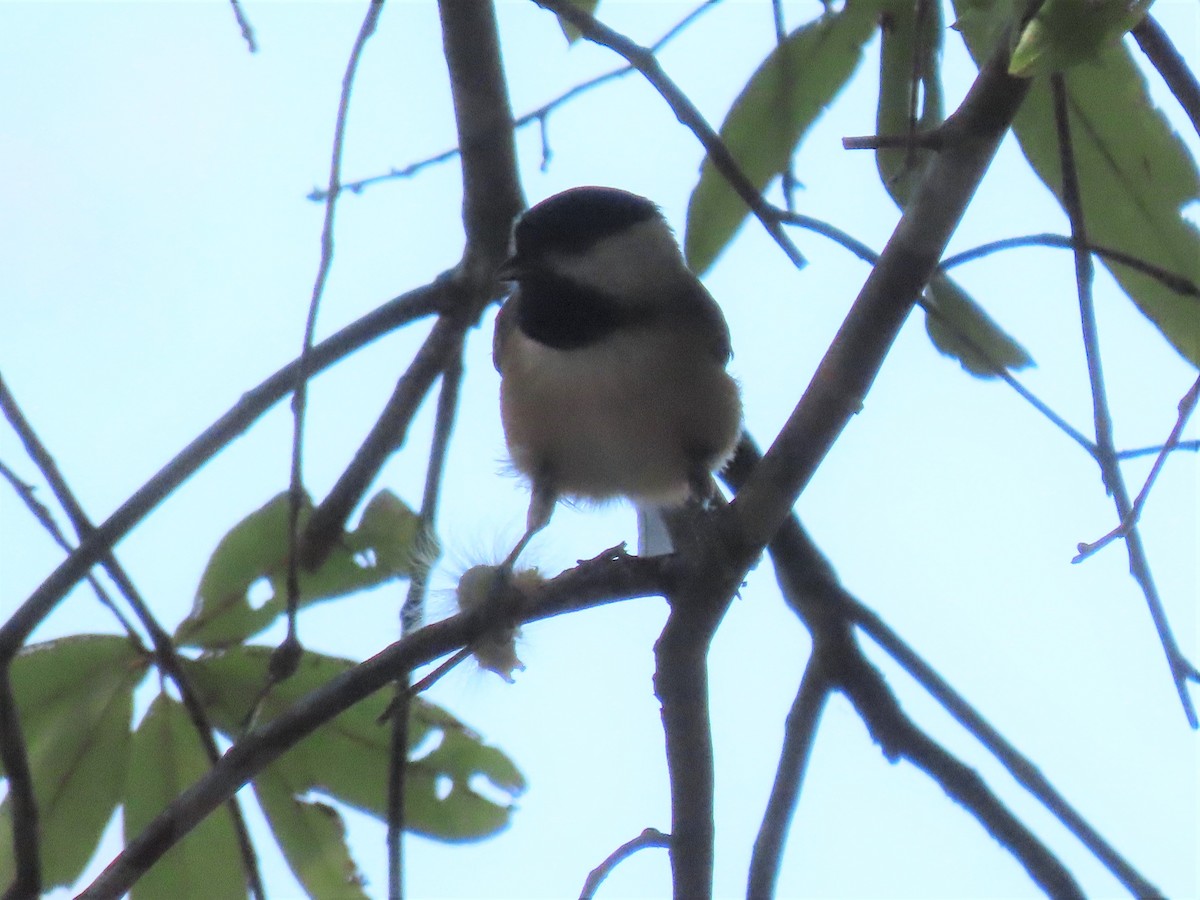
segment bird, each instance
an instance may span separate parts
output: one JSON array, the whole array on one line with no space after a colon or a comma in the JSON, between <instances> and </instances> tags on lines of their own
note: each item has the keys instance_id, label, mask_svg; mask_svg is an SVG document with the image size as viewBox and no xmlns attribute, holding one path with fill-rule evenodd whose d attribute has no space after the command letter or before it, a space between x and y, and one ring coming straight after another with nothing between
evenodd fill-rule
<instances>
[{"instance_id":1,"label":"bird","mask_svg":"<svg viewBox=\"0 0 1200 900\"><path fill-rule=\"evenodd\" d=\"M719 306L687 264L661 208L645 197L613 187L581 185L554 195L529 208L514 224L511 254L496 275L515 286L497 314L493 339L493 362L500 375L500 412L507 448L514 468L528 480L531 492L525 532L500 569L510 571L533 536L548 524L558 499L601 502L626 497L642 512L713 500L717 489L712 477L731 458L743 428L739 385L726 369L732 354L729 328Z\"/></svg>"}]
</instances>

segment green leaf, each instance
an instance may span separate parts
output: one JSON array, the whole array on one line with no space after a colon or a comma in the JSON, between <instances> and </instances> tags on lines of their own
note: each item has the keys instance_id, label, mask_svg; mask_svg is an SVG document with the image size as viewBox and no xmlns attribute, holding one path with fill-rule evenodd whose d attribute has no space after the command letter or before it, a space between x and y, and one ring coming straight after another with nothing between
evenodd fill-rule
<instances>
[{"instance_id":1,"label":"green leaf","mask_svg":"<svg viewBox=\"0 0 1200 900\"><path fill-rule=\"evenodd\" d=\"M888 0L883 4L880 71L876 126L876 134L893 136L931 130L941 124L944 114L940 68L944 22L940 3L932 2L926 4L928 12L923 21L918 21L917 4L909 0ZM932 153L928 150L881 147L874 153L882 184L900 208L904 208ZM914 94L922 101L914 121L910 121Z\"/></svg>"},{"instance_id":2,"label":"green leaf","mask_svg":"<svg viewBox=\"0 0 1200 900\"><path fill-rule=\"evenodd\" d=\"M218 647L239 643L266 627L285 610L289 511L288 494L282 493L238 523L220 541L203 573L193 610L177 630L175 638L179 645ZM318 570L300 572L300 606L357 592L411 572L420 529L418 517L397 496L383 490L366 505L359 528L345 535L342 542ZM250 603L250 590L259 583L269 588L270 598L258 605ZM312 506L306 501L300 516L301 530L311 513Z\"/></svg>"},{"instance_id":3,"label":"green leaf","mask_svg":"<svg viewBox=\"0 0 1200 900\"><path fill-rule=\"evenodd\" d=\"M1003 370L1024 368L1032 364L1032 359L1024 348L1013 338L1003 331L961 287L945 275L938 275L931 280L927 295L926 328L931 340L939 351L958 360L964 369L976 377L996 377L997 365Z\"/></svg>"},{"instance_id":4,"label":"green leaf","mask_svg":"<svg viewBox=\"0 0 1200 900\"><path fill-rule=\"evenodd\" d=\"M480 775L500 791L512 797L524 790L524 779L504 753L483 743L481 739L446 711L419 699L413 700L409 727L410 749L429 741L439 742L437 751L410 763L406 788L406 821L411 831L442 840L479 839L507 825L513 807L484 797L472 786ZM389 751L389 729L377 721L390 701L389 692L381 691L336 717L272 765L272 772L300 798L310 791L320 792L381 819L385 817L386 780ZM247 646L210 654L184 664L216 727L230 734L235 734L266 679L270 648ZM275 686L262 703L257 720L267 722L306 694L356 665L351 661L306 652L294 677ZM441 787L449 787L449 794L438 796Z\"/></svg>"},{"instance_id":5,"label":"green leaf","mask_svg":"<svg viewBox=\"0 0 1200 900\"><path fill-rule=\"evenodd\" d=\"M940 62L944 27L940 3L930 3L924 21L918 21L916 5L910 0L890 0L884 6L876 130L880 135L901 135L932 130L943 122ZM932 310L926 309L926 329L937 350L958 360L965 370L978 377L995 377L999 371L1028 366L1033 362L1019 342L1004 331L968 293L946 275L939 275L931 281L927 295ZM883 185L899 208L904 209L914 188L918 185L933 151L916 149L881 148L876 151L876 164ZM923 100L916 121L910 120L914 94Z\"/></svg>"},{"instance_id":6,"label":"green leaf","mask_svg":"<svg viewBox=\"0 0 1200 900\"><path fill-rule=\"evenodd\" d=\"M807 132L860 65L864 45L875 31L880 3L856 0L801 27L776 48L756 71L733 104L721 128L721 137L753 186L760 191L785 170ZM684 250L690 267L700 275L705 272L729 243L750 211L708 159L704 160L698 184L690 197Z\"/></svg>"},{"instance_id":7,"label":"green leaf","mask_svg":"<svg viewBox=\"0 0 1200 900\"><path fill-rule=\"evenodd\" d=\"M255 792L290 868L309 896L318 900L354 900L368 897L362 888L363 878L350 854L345 838L345 825L340 813L329 804L298 799L307 790L302 786L289 785L282 779L279 767L272 767L257 776L254 783Z\"/></svg>"},{"instance_id":8,"label":"green leaf","mask_svg":"<svg viewBox=\"0 0 1200 900\"><path fill-rule=\"evenodd\" d=\"M1098 60L1102 50L1112 44L1141 21L1153 0L1048 0L1024 28L1010 58L1009 73L1021 78L1064 70L1083 62Z\"/></svg>"},{"instance_id":9,"label":"green leaf","mask_svg":"<svg viewBox=\"0 0 1200 900\"><path fill-rule=\"evenodd\" d=\"M38 810L43 884L46 889L70 884L77 879L92 856L120 798L129 761L132 691L145 674L148 659L126 638L98 635L80 635L25 648L12 664L13 689L25 739ZM6 799L0 809L0 884L10 883L13 873L11 803Z\"/></svg>"},{"instance_id":10,"label":"green leaf","mask_svg":"<svg viewBox=\"0 0 1200 900\"><path fill-rule=\"evenodd\" d=\"M157 695L134 735L130 760L132 776L125 787L124 836L127 843L137 836L168 804L209 770L210 764L196 731L183 706L164 694ZM242 897L247 895L247 883L230 813L224 805L213 812L157 861L137 882L132 891L133 900Z\"/></svg>"},{"instance_id":11,"label":"green leaf","mask_svg":"<svg viewBox=\"0 0 1200 900\"><path fill-rule=\"evenodd\" d=\"M558 17L558 22L569 44L573 44L581 37L581 32L572 24L562 17ZM599 0L570 0L571 5L593 16L599 4Z\"/></svg>"},{"instance_id":12,"label":"green leaf","mask_svg":"<svg viewBox=\"0 0 1200 900\"><path fill-rule=\"evenodd\" d=\"M1124 44L1104 48L1093 64L1065 73L1074 149L1087 228L1093 243L1116 248L1195 283L1200 282L1200 235L1180 210L1200 199L1200 177L1195 162L1160 110L1152 104L1142 75ZM1200 366L1200 301L1171 291L1152 277L1114 263L1105 263L1138 308L1155 324L1177 351L1194 365ZM1024 154L1039 177L1061 201L1061 173L1050 86L1045 80L1036 78L1013 126ZM988 53L986 21L976 16L968 24L960 14L964 38L977 61Z\"/></svg>"}]
</instances>

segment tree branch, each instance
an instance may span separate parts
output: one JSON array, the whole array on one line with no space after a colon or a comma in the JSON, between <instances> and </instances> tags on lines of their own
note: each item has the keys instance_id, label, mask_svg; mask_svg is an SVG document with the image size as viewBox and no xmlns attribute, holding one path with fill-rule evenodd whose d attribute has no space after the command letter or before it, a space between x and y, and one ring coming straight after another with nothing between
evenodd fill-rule
<instances>
[{"instance_id":1,"label":"tree branch","mask_svg":"<svg viewBox=\"0 0 1200 900\"><path fill-rule=\"evenodd\" d=\"M334 250L334 223L347 120L353 83L367 42L375 32L384 0L369 3L351 50L343 76L336 117L330 164L328 198L325 203L320 242L321 252L307 312L292 401L293 427L289 474L288 549L286 576L286 607L287 635L272 656L269 674L272 683L291 676L299 662L302 650L298 635L296 618L300 600L301 539L300 516L307 498L303 478L303 453L309 372L319 307L332 266Z\"/></svg>"},{"instance_id":2,"label":"tree branch","mask_svg":"<svg viewBox=\"0 0 1200 900\"><path fill-rule=\"evenodd\" d=\"M1074 257L1081 326L1093 404L1097 460L1105 486L1113 497L1120 522L1131 521L1132 507L1117 457L1099 345L1098 329L1092 293L1094 271L1090 254L1084 249L1089 243L1075 163L1064 74L1053 74L1051 84L1062 174L1062 202L1070 220L1072 238L1076 245ZM1200 673L1180 650L1156 587L1136 523L1132 523L1124 536L1132 575L1142 589L1187 720L1193 729L1200 728L1200 722L1187 685L1188 681L1200 682Z\"/></svg>"},{"instance_id":3,"label":"tree branch","mask_svg":"<svg viewBox=\"0 0 1200 900\"><path fill-rule=\"evenodd\" d=\"M784 739L776 774L764 816L755 840L750 864L747 895L748 900L769 900L774 897L780 866L788 832L796 811L801 789L822 713L832 689L813 655L807 664L794 701L786 719Z\"/></svg>"},{"instance_id":4,"label":"tree branch","mask_svg":"<svg viewBox=\"0 0 1200 900\"><path fill-rule=\"evenodd\" d=\"M511 584L496 595L496 602L419 629L306 695L274 719L250 730L225 753L217 765L167 806L110 864L80 896L84 898L117 898L126 892L140 876L203 819L256 774L325 723L405 673L463 647L499 627L510 627L631 598L664 595L677 578L676 562L666 557L642 558L626 555L622 548L612 548L524 594Z\"/></svg>"},{"instance_id":5,"label":"tree branch","mask_svg":"<svg viewBox=\"0 0 1200 900\"><path fill-rule=\"evenodd\" d=\"M587 39L607 47L625 59L644 76L668 104L679 121L693 133L704 147L713 164L747 205L769 234L797 268L806 264L803 256L783 230L771 207L749 181L728 149L684 92L666 75L651 49L639 45L604 25L568 0L533 0L540 6L549 10L575 27Z\"/></svg>"},{"instance_id":6,"label":"tree branch","mask_svg":"<svg viewBox=\"0 0 1200 900\"><path fill-rule=\"evenodd\" d=\"M580 894L580 900L591 900L602 883L619 864L640 850L655 847L670 847L670 836L654 828L646 828L636 837L621 845L598 866L589 873Z\"/></svg>"},{"instance_id":7,"label":"tree branch","mask_svg":"<svg viewBox=\"0 0 1200 900\"><path fill-rule=\"evenodd\" d=\"M215 764L221 755L205 708L185 672L170 636L158 622L125 570L111 551L104 554L99 562L124 596L148 634L154 647L154 658L160 670L175 684L210 764ZM54 460L20 409L6 385L0 377L0 407L70 520L79 540L83 541L95 531L95 527L77 499ZM265 895L257 858L237 797L231 797L227 804L248 888L252 896L261 900ZM136 635L89 573L89 579L135 640ZM63 541L64 548L70 554L71 548Z\"/></svg>"},{"instance_id":8,"label":"tree branch","mask_svg":"<svg viewBox=\"0 0 1200 900\"><path fill-rule=\"evenodd\" d=\"M859 410L887 352L921 291L931 277L949 239L976 190L1027 91L1029 82L1007 75L1007 54L1001 41L999 51L982 70L959 109L941 126L947 145L931 161L904 214L802 398L760 466L728 509L747 548L748 563L774 534L851 416Z\"/></svg>"},{"instance_id":9,"label":"tree branch","mask_svg":"<svg viewBox=\"0 0 1200 900\"><path fill-rule=\"evenodd\" d=\"M999 732L872 610L846 593L842 600L856 624L897 662L1005 767L1007 771L1084 845L1136 898L1160 898L1164 895L1127 861L1069 802L1040 771L1034 762L1024 755Z\"/></svg>"},{"instance_id":10,"label":"tree branch","mask_svg":"<svg viewBox=\"0 0 1200 900\"><path fill-rule=\"evenodd\" d=\"M13 657L29 635L81 578L162 500L294 388L298 364L295 360L243 395L239 402L194 440L120 506L51 573L0 628L0 665ZM439 310L446 302L450 288L448 280L443 278L396 298L363 317L316 346L311 359L313 375L396 327Z\"/></svg>"},{"instance_id":11,"label":"tree branch","mask_svg":"<svg viewBox=\"0 0 1200 900\"><path fill-rule=\"evenodd\" d=\"M1143 53L1158 72L1190 120L1196 132L1200 136L1200 84L1186 61L1171 42L1169 36L1153 16L1147 14L1131 31Z\"/></svg>"}]
</instances>

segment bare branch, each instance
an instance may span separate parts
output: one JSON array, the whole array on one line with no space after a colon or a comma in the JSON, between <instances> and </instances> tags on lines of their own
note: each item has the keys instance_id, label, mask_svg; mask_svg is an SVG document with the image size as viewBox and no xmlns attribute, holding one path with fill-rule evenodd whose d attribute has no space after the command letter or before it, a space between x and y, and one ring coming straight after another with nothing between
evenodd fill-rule
<instances>
[{"instance_id":1,"label":"bare branch","mask_svg":"<svg viewBox=\"0 0 1200 900\"><path fill-rule=\"evenodd\" d=\"M1004 766L1007 771L1085 845L1088 850L1137 898L1159 898L1164 895L1127 861L1069 802L1040 771L1033 761L1026 757L999 732L872 610L846 593L842 598L857 625L897 662Z\"/></svg>"},{"instance_id":2,"label":"bare branch","mask_svg":"<svg viewBox=\"0 0 1200 900\"><path fill-rule=\"evenodd\" d=\"M538 107L514 119L512 125L515 130L537 123L545 133L550 114L576 97L604 84L637 71L633 65L625 65L606 72L575 85ZM448 161L460 155L460 148L456 146L388 172L341 184L339 190L360 193L367 188L381 182L412 177L428 167ZM656 52L666 45L689 26L703 13L718 4L722 0L706 0L682 18L649 47L652 52ZM328 192L315 188L307 196L308 200L325 201ZM550 153L543 134L543 169Z\"/></svg>"},{"instance_id":3,"label":"bare branch","mask_svg":"<svg viewBox=\"0 0 1200 900\"><path fill-rule=\"evenodd\" d=\"M784 520L798 496L850 418L860 408L890 346L925 284L931 277L949 239L989 165L999 143L1028 90L1028 82L1008 76L1006 53L1001 52L984 67L960 108L941 126L947 142L942 152L932 159L904 214L802 398L756 472L728 510L748 549L764 546Z\"/></svg>"},{"instance_id":4,"label":"bare branch","mask_svg":"<svg viewBox=\"0 0 1200 900\"><path fill-rule=\"evenodd\" d=\"M782 229L771 208L749 181L728 149L687 96L665 73L651 49L640 46L604 25L568 0L533 0L570 23L587 39L607 47L622 56L645 77L669 105L679 121L693 132L704 147L713 164L747 205L791 261L798 267L805 265L803 256Z\"/></svg>"},{"instance_id":5,"label":"bare branch","mask_svg":"<svg viewBox=\"0 0 1200 900\"><path fill-rule=\"evenodd\" d=\"M319 307L332 265L334 249L333 231L348 111L353 84L366 43L374 33L383 7L382 0L369 4L353 45L343 76L335 125L329 177L329 194L325 207L320 242L321 252L307 313L292 402L293 428L289 480L288 548L286 584L287 635L272 657L269 671L272 682L289 677L298 665L301 653L296 620L300 597L299 581L301 562L299 518L307 498L303 480L303 450L309 368Z\"/></svg>"},{"instance_id":6,"label":"bare branch","mask_svg":"<svg viewBox=\"0 0 1200 900\"><path fill-rule=\"evenodd\" d=\"M626 555L621 548L613 548L544 583L527 595L512 587L495 595L498 601L421 628L306 695L274 719L247 732L207 774L180 795L133 840L80 896L84 898L119 898L152 865L214 809L268 765L323 724L406 673L467 645L497 628L526 623L632 598L664 595L677 576L672 558L642 558Z\"/></svg>"},{"instance_id":7,"label":"bare branch","mask_svg":"<svg viewBox=\"0 0 1200 900\"><path fill-rule=\"evenodd\" d=\"M1168 288L1184 296L1200 297L1200 286L1188 278L1168 271L1152 263L1119 250L1099 245L1080 245L1069 236L1044 233L1007 238L993 241L948 257L941 262L939 269L944 271L1002 250L1019 247L1034 246L1056 247L1074 250L1078 247L1107 261L1122 264L1153 278Z\"/></svg>"},{"instance_id":8,"label":"bare branch","mask_svg":"<svg viewBox=\"0 0 1200 900\"><path fill-rule=\"evenodd\" d=\"M1186 61L1171 42L1169 36L1153 16L1147 14L1131 31L1142 51L1163 79L1191 121L1196 132L1200 135L1200 84Z\"/></svg>"},{"instance_id":9,"label":"bare branch","mask_svg":"<svg viewBox=\"0 0 1200 900\"><path fill-rule=\"evenodd\" d=\"M1195 408L1200 391L1200 379L1197 380L1179 402L1176 421L1166 441L1161 447L1144 484L1127 516L1123 517L1120 524L1103 537L1091 543L1079 545L1078 554L1071 562L1077 563L1114 541L1127 535L1140 518L1144 505L1168 455L1179 446L1182 431ZM1121 458L1121 454L1117 454L1117 459Z\"/></svg>"},{"instance_id":10,"label":"bare branch","mask_svg":"<svg viewBox=\"0 0 1200 900\"><path fill-rule=\"evenodd\" d=\"M774 895L787 835L794 817L820 719L831 689L814 654L807 664L794 701L786 719L784 740L774 782L763 819L756 837L750 863L747 896L748 900L770 900Z\"/></svg>"},{"instance_id":11,"label":"bare branch","mask_svg":"<svg viewBox=\"0 0 1200 900\"><path fill-rule=\"evenodd\" d=\"M241 34L246 43L250 53L256 53L258 48L252 27L245 16L239 0L230 0L230 4Z\"/></svg>"},{"instance_id":12,"label":"bare branch","mask_svg":"<svg viewBox=\"0 0 1200 900\"><path fill-rule=\"evenodd\" d=\"M1091 255L1083 249L1089 244L1075 164L1064 74L1053 74L1051 78L1062 178L1062 201L1071 224L1072 237L1077 245L1074 253L1081 326L1093 403L1097 459L1104 483L1114 499L1120 522L1131 521L1132 507L1117 457L1101 359L1097 324L1092 294L1093 268ZM1193 729L1200 728L1200 722L1187 685L1188 681L1200 682L1200 673L1184 656L1178 645L1155 584L1135 521L1126 532L1125 538L1131 573L1141 588L1166 657L1174 683L1187 719Z\"/></svg>"},{"instance_id":13,"label":"bare branch","mask_svg":"<svg viewBox=\"0 0 1200 900\"><path fill-rule=\"evenodd\" d=\"M1161 897L1161 893L1126 861L1061 795L1029 759L1022 755L897 635L877 615L845 590L831 566L792 513L769 545L783 597L813 635L815 654L821 654L821 669L847 695L890 758L895 749L888 736L897 727L910 743L912 724L907 721L876 670L867 662L849 628L856 623L894 658L986 748L1136 896ZM969 810L992 832L1019 838L1014 845L1005 840L1006 848L1020 858L1028 849L1028 840L1013 829L990 800L984 805L967 804ZM745 439L722 476L735 489L744 484L761 459L752 441ZM1044 848L1035 850L1029 866L1040 867L1045 862ZM929 773L940 785L944 775L936 768ZM856 679L865 679L862 690L849 687Z\"/></svg>"},{"instance_id":14,"label":"bare branch","mask_svg":"<svg viewBox=\"0 0 1200 900\"><path fill-rule=\"evenodd\" d=\"M591 900L602 883L619 864L640 850L655 847L670 848L670 836L654 828L646 828L636 837L621 845L598 866L589 873L580 894L580 900Z\"/></svg>"},{"instance_id":15,"label":"bare branch","mask_svg":"<svg viewBox=\"0 0 1200 900\"><path fill-rule=\"evenodd\" d=\"M74 547L69 543L48 509L36 497L33 486L22 481L10 467L0 461L0 476L4 477L42 527L49 533L56 544L68 554L74 552ZM95 575L89 572L85 579L96 595L99 602L113 614L130 639L136 643L141 642L132 625L121 612ZM0 394L8 390L0 377Z\"/></svg>"},{"instance_id":16,"label":"bare branch","mask_svg":"<svg viewBox=\"0 0 1200 900\"><path fill-rule=\"evenodd\" d=\"M160 670L175 684L210 764L215 764L220 756L212 725L204 707L185 672L170 636L157 620L114 553L109 551L99 561L127 601L150 637L154 647L154 658ZM71 521L79 541L85 540L95 531L95 527L63 476L56 463L20 409L8 388L0 377L0 407ZM227 803L248 887L252 896L261 899L265 894L255 851L237 798L231 798ZM88 580L125 627L126 632L140 645L132 628L89 573ZM59 536L63 546L69 554L73 549Z\"/></svg>"},{"instance_id":17,"label":"bare branch","mask_svg":"<svg viewBox=\"0 0 1200 900\"><path fill-rule=\"evenodd\" d=\"M131 496L60 564L0 628L0 665L13 657L32 631L101 558L169 494L294 388L298 364L292 361L250 391ZM393 299L315 346L311 359L311 374L315 374L396 327L439 310L449 297L450 285L445 278Z\"/></svg>"}]
</instances>

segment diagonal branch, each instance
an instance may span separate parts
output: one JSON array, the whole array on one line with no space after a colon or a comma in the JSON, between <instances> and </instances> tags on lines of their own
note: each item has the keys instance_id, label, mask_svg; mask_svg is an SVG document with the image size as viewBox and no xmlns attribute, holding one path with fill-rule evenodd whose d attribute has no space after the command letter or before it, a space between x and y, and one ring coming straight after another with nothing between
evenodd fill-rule
<instances>
[{"instance_id":1,"label":"diagonal branch","mask_svg":"<svg viewBox=\"0 0 1200 900\"><path fill-rule=\"evenodd\" d=\"M665 557L641 558L628 555L618 546L522 594L515 586L496 595L496 602L419 629L315 689L272 720L249 731L224 754L220 762L168 805L109 865L80 896L84 898L115 898L122 896L143 873L190 832L202 820L255 775L326 722L413 669L460 649L500 627L510 627L633 598L667 594L677 575L673 561Z\"/></svg>"},{"instance_id":2,"label":"diagonal branch","mask_svg":"<svg viewBox=\"0 0 1200 900\"><path fill-rule=\"evenodd\" d=\"M784 740L775 777L765 813L754 843L750 864L747 894L748 900L768 900L774 896L787 835L794 817L821 715L832 689L814 654L807 664L794 701L786 719Z\"/></svg>"},{"instance_id":3,"label":"diagonal branch","mask_svg":"<svg viewBox=\"0 0 1200 900\"><path fill-rule=\"evenodd\" d=\"M692 131L704 147L714 165L759 220L768 233L797 268L803 266L806 261L781 226L771 207L745 176L734 157L689 98L665 73L651 49L639 45L604 25L568 0L533 0L540 6L549 10L572 25L587 39L607 47L625 59L644 76L668 104L680 122Z\"/></svg>"},{"instance_id":4,"label":"diagonal branch","mask_svg":"<svg viewBox=\"0 0 1200 900\"><path fill-rule=\"evenodd\" d=\"M51 573L0 628L0 665L13 657L29 635L86 573L158 504L283 397L287 396L295 386L298 363L293 361L244 394L240 400L123 503ZM394 299L336 333L313 348L311 374L315 374L386 333L406 323L439 310L448 300L450 289L448 279L443 278Z\"/></svg>"},{"instance_id":5,"label":"diagonal branch","mask_svg":"<svg viewBox=\"0 0 1200 900\"><path fill-rule=\"evenodd\" d=\"M154 658L159 668L175 684L210 764L215 764L220 756L213 726L201 701L185 672L171 637L156 619L124 568L111 550L101 558L100 563L126 599L149 636L154 647ZM83 541L95 531L95 527L63 476L56 463L24 415L4 382L0 377L0 407L70 520L79 540ZM248 887L252 896L263 900L265 893L255 851L237 798L230 798L227 804ZM113 611L121 618L114 605ZM126 622L126 630L132 632Z\"/></svg>"},{"instance_id":6,"label":"diagonal branch","mask_svg":"<svg viewBox=\"0 0 1200 900\"><path fill-rule=\"evenodd\" d=\"M941 126L946 146L932 159L909 204L801 400L752 477L728 509L751 558L768 542L853 414L859 410L883 360L923 287L934 273L944 249L977 188L1026 93L1029 82L1008 76L1006 46L1001 40L998 52L983 68L959 109Z\"/></svg>"},{"instance_id":7,"label":"diagonal branch","mask_svg":"<svg viewBox=\"0 0 1200 900\"><path fill-rule=\"evenodd\" d=\"M1176 49L1167 33L1154 17L1148 14L1131 31L1142 51L1163 79L1189 118L1196 132L1200 136L1200 83L1184 57Z\"/></svg>"},{"instance_id":8,"label":"diagonal branch","mask_svg":"<svg viewBox=\"0 0 1200 900\"><path fill-rule=\"evenodd\" d=\"M1024 755L999 732L872 610L846 593L842 599L855 623L897 662L1005 767L1007 771L1057 819L1137 898L1160 898L1163 894L1139 872L1084 818L1041 772L1033 761Z\"/></svg>"},{"instance_id":9,"label":"diagonal branch","mask_svg":"<svg viewBox=\"0 0 1200 900\"><path fill-rule=\"evenodd\" d=\"M1132 522L1124 535L1131 573L1141 588L1187 720L1193 729L1200 728L1200 722L1188 688L1188 681L1200 683L1200 673L1180 650L1155 583L1137 525L1132 516L1132 506L1117 456L1101 358L1096 316L1092 293L1093 271L1092 257L1085 249L1089 244L1072 143L1065 75L1055 74L1050 77L1062 175L1062 201L1071 225L1071 235L1075 245L1075 271L1081 325L1094 413L1096 456L1104 484L1113 497L1120 523Z\"/></svg>"}]
</instances>

